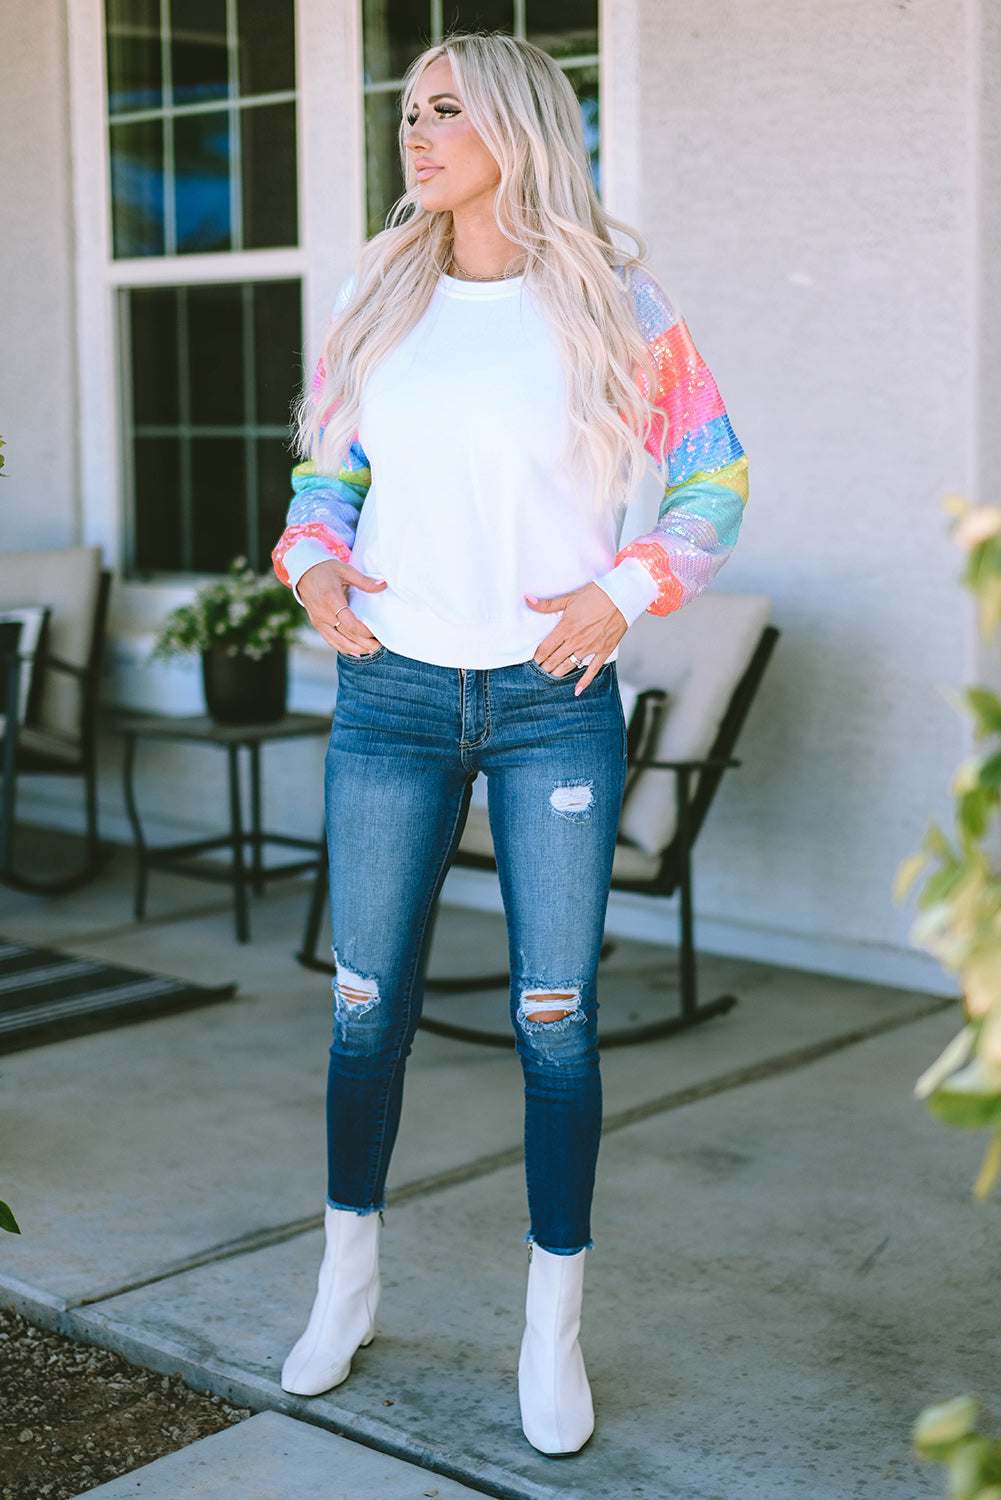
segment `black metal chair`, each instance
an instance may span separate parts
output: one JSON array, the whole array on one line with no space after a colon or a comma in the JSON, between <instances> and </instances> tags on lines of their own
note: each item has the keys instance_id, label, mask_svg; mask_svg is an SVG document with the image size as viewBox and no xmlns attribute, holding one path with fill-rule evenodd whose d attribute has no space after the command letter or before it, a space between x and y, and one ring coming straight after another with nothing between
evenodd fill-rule
<instances>
[{"instance_id":1,"label":"black metal chair","mask_svg":"<svg viewBox=\"0 0 1001 1500\"><path fill-rule=\"evenodd\" d=\"M729 1012L738 1001L732 994L699 1003L693 923L692 852L725 771L741 764L732 754L780 633L768 623L771 602L762 597L714 594L704 596L668 620L641 619L624 639L619 661L620 681L639 685L630 719L628 780L611 888L653 897L679 896L678 1011L648 1024L629 1026L599 1035L602 1048L641 1042L675 1033ZM496 869L485 805L473 805L455 859L455 865L491 871ZM333 974L333 965L317 956L316 949L327 896L327 860L321 854L298 960L305 966ZM460 1040L511 1048L511 1034L459 1026L424 1013L421 1029ZM427 976L424 987L429 994L508 988L509 975L502 973L470 977Z\"/></svg>"},{"instance_id":2,"label":"black metal chair","mask_svg":"<svg viewBox=\"0 0 1001 1500\"><path fill-rule=\"evenodd\" d=\"M5 699L0 797L0 881L16 889L43 894L61 894L79 887L95 876L102 865L97 818L97 701L111 579L110 573L102 569L100 548L81 547L0 554L0 609L45 605L48 612L47 628L39 650L28 657L16 648L3 654L2 665ZM75 776L84 781L85 843L83 865L69 874L46 880L15 869L13 848L18 780L22 775ZM33 673L29 712L19 723L23 673Z\"/></svg>"}]
</instances>

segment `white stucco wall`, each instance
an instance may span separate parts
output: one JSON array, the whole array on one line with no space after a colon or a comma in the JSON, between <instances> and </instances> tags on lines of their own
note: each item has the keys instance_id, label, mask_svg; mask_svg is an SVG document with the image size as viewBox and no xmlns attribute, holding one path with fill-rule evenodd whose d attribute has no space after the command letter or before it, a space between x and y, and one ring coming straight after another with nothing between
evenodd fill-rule
<instances>
[{"instance_id":1,"label":"white stucco wall","mask_svg":"<svg viewBox=\"0 0 1001 1500\"><path fill-rule=\"evenodd\" d=\"M985 502L1001 504L1001 308L1001 7L986 5L982 17L980 41L980 94L979 171L981 194L981 240L979 265L981 386L979 412L980 495Z\"/></svg>"},{"instance_id":2,"label":"white stucco wall","mask_svg":"<svg viewBox=\"0 0 1001 1500\"><path fill-rule=\"evenodd\" d=\"M6 440L4 478L0 484L0 547L9 548L70 544L78 539L76 436L76 354L74 345L73 278L65 7L64 0L0 0L0 377L0 435Z\"/></svg>"},{"instance_id":3,"label":"white stucco wall","mask_svg":"<svg viewBox=\"0 0 1001 1500\"><path fill-rule=\"evenodd\" d=\"M741 543L720 585L771 593L783 636L741 748L746 766L726 783L697 850L696 902L702 946L896 982L939 984L937 968L907 947L910 914L891 907L892 871L944 806L949 773L964 749L964 731L939 691L971 676L975 646L939 501L952 488L989 500L1001 453L996 416L1001 389L1001 297L992 278L1001 244L1001 26L986 0L645 0L604 0L606 163L610 204L647 234L654 266L678 297L751 457L752 498ZM14 474L22 440L47 468L45 491L2 485L4 527L17 514L9 546L72 535L72 336L62 48L57 0L24 7L0 0L0 143L5 201L18 203L0 243L4 384L0 422ZM356 47L353 0L299 0L314 78L305 77L304 134L309 199L306 292L311 340L347 264L358 225L357 110L344 105ZM177 763L178 797L158 775L150 812L195 827L211 818L213 791ZM277 776L273 795L280 822L314 833L317 804L301 802L302 776ZM611 927L669 938L673 923L626 898L613 900ZM300 703L323 707L330 677L303 662ZM36 419L38 391L51 392L54 347L68 400ZM116 764L109 762L104 803L109 831L121 832ZM458 876L451 891L475 902L496 900L474 876ZM87 504L104 503L98 463ZM12 392L8 358L20 361Z\"/></svg>"},{"instance_id":4,"label":"white stucco wall","mask_svg":"<svg viewBox=\"0 0 1001 1500\"><path fill-rule=\"evenodd\" d=\"M732 777L704 833L699 854L697 904L709 945L879 974L905 973L909 913L893 911L888 893L896 864L917 844L963 748L963 731L939 691L966 678L971 651L966 605L954 582L959 561L945 535L940 500L951 489L977 493L977 343L976 72L971 7L958 0L673 0L669 6L650 0L641 9L642 219L656 265L677 293L751 458L752 496L740 546L720 581L723 588L769 592L783 635L742 749L747 766Z\"/></svg>"}]
</instances>

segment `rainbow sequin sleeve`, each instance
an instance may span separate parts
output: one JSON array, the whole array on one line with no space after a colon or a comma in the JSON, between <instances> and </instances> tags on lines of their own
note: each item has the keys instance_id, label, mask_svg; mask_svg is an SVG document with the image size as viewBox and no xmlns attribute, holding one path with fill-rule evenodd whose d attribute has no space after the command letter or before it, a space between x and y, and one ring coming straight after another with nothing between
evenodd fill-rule
<instances>
[{"instance_id":1,"label":"rainbow sequin sleeve","mask_svg":"<svg viewBox=\"0 0 1001 1500\"><path fill-rule=\"evenodd\" d=\"M648 274L632 272L628 284L629 296L657 374L656 421L646 447L658 461L663 457L667 485L654 530L631 541L616 557L616 565L630 557L640 563L658 585L658 596L648 608L649 614L667 615L704 591L731 553L736 542L747 497L747 460L730 424L715 381L695 347L685 324L677 315L662 289Z\"/></svg>"},{"instance_id":2,"label":"rainbow sequin sleeve","mask_svg":"<svg viewBox=\"0 0 1001 1500\"><path fill-rule=\"evenodd\" d=\"M371 484L370 465L356 435L343 464L336 475L318 473L312 460L299 465L292 470L293 497L287 514L286 527L272 553L275 574L282 583L292 588L306 569L300 565L290 569L286 562L305 562L309 566L328 557L349 561L361 509ZM318 390L325 376L321 359L314 380L314 391ZM287 558L292 549L297 549L296 558Z\"/></svg>"}]
</instances>

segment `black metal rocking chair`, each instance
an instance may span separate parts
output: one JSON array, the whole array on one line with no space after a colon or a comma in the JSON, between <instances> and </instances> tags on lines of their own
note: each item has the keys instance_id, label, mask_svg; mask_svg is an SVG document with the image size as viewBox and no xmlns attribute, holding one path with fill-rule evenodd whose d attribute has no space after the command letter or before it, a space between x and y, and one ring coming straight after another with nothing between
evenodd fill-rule
<instances>
[{"instance_id":1,"label":"black metal rocking chair","mask_svg":"<svg viewBox=\"0 0 1001 1500\"><path fill-rule=\"evenodd\" d=\"M98 835L96 729L97 700L111 577L101 566L99 548L81 547L0 554L0 607L45 605L49 618L40 649L29 657L16 647L0 657L0 682L5 713L0 754L3 758L0 789L0 882L19 890L42 894L62 894L80 887L97 874L102 864ZM85 844L83 863L74 873L49 880L14 870L13 841L18 777L27 773L79 777L84 780ZM27 717L23 712L23 675L30 671L33 680Z\"/></svg>"},{"instance_id":2,"label":"black metal rocking chair","mask_svg":"<svg viewBox=\"0 0 1001 1500\"><path fill-rule=\"evenodd\" d=\"M692 851L725 771L741 764L732 754L780 633L768 623L771 602L763 597L709 594L667 620L641 619L624 639L619 662L620 678L641 685L630 721L627 789L611 888L656 897L679 896L678 984L680 1001L677 1012L647 1024L627 1026L598 1036L602 1049L668 1036L729 1012L738 1000L729 994L699 1003L693 926ZM307 967L332 974L335 967L315 953L329 886L325 850L319 860L298 961ZM485 807L473 806L454 861L455 865L491 871L496 870ZM512 1035L458 1025L424 1014L419 1025L426 1031L456 1039L512 1048ZM426 977L425 988L428 993L465 993L509 987L508 973L468 977ZM603 957L615 946L606 942Z\"/></svg>"}]
</instances>

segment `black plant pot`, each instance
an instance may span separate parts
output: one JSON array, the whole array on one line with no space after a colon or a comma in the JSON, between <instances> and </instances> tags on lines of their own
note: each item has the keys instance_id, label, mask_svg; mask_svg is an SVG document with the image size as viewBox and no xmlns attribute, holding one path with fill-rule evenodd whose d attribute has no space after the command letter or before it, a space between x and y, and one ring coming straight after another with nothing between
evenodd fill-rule
<instances>
[{"instance_id":1,"label":"black plant pot","mask_svg":"<svg viewBox=\"0 0 1001 1500\"><path fill-rule=\"evenodd\" d=\"M205 698L210 717L224 724L258 724L275 722L284 716L287 690L287 647L281 642L258 660L239 654L230 657L223 647L214 647L202 653Z\"/></svg>"}]
</instances>

